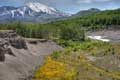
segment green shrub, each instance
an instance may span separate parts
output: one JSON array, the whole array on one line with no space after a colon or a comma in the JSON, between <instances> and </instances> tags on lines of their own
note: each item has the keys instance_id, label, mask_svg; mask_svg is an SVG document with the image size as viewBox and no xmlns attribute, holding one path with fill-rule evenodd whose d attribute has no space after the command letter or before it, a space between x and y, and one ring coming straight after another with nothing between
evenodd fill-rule
<instances>
[{"instance_id":1,"label":"green shrub","mask_svg":"<svg viewBox=\"0 0 120 80\"><path fill-rule=\"evenodd\" d=\"M85 35L84 30L83 30L79 27L77 26L73 27L75 26L72 26L68 27L64 27L61 31L61 35L60 33L61 39L67 40L78 41L84 41L85 39Z\"/></svg>"},{"instance_id":2,"label":"green shrub","mask_svg":"<svg viewBox=\"0 0 120 80\"><path fill-rule=\"evenodd\" d=\"M52 57L56 59L60 57L61 53L62 52L54 52L52 55Z\"/></svg>"}]
</instances>

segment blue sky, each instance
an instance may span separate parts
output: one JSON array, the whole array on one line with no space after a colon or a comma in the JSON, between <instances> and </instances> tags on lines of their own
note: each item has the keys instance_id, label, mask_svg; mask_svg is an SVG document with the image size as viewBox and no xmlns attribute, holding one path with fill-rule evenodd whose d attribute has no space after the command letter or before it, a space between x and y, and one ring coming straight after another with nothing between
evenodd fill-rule
<instances>
[{"instance_id":1,"label":"blue sky","mask_svg":"<svg viewBox=\"0 0 120 80\"><path fill-rule=\"evenodd\" d=\"M120 8L120 0L1 0L0 3L1 6L21 6L26 2L35 1L35 2L37 1L44 4L49 5L49 6L57 8L57 9L62 11L64 12L71 13L75 13L81 10L85 10L91 8L96 8L104 10L107 9L113 9Z\"/></svg>"}]
</instances>

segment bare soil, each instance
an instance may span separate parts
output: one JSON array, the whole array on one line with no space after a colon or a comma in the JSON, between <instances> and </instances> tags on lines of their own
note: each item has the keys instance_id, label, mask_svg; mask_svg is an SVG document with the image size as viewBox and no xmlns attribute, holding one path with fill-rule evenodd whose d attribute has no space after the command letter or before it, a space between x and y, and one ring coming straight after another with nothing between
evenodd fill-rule
<instances>
[{"instance_id":1,"label":"bare soil","mask_svg":"<svg viewBox=\"0 0 120 80\"><path fill-rule=\"evenodd\" d=\"M15 56L9 55L10 54L5 54L5 60L4 62L0 62L0 80L23 80L27 77L29 78L27 79L25 80L29 80L30 75L32 74L32 70L33 72L36 68L44 63L44 59L47 55L51 55L54 51L59 51L64 49L55 43L51 41L47 41L35 40L33 40L37 42L35 43L30 43L31 39L26 39L26 42L28 49L17 49L13 47L11 47L11 49Z\"/></svg>"}]
</instances>

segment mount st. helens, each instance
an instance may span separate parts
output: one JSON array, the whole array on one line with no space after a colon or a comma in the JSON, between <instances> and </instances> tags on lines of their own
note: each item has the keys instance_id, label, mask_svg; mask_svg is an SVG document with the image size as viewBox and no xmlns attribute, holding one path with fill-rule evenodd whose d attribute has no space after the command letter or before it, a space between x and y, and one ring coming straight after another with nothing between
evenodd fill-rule
<instances>
[{"instance_id":1,"label":"mount st. helens","mask_svg":"<svg viewBox=\"0 0 120 80\"><path fill-rule=\"evenodd\" d=\"M0 17L0 22L12 22L16 21L29 22L42 22L47 21L45 22L50 21L51 21L58 18L68 17L69 15L60 11L56 9L45 5L40 3L35 3L37 2L32 3L28 2L30 3L27 3L23 6L19 7L5 6L0 7L0 15L1 19Z\"/></svg>"}]
</instances>

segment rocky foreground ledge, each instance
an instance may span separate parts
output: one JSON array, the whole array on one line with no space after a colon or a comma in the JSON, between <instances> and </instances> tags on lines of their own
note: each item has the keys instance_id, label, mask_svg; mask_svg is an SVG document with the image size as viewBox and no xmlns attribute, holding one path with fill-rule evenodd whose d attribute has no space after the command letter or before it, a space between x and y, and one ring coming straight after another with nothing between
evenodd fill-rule
<instances>
[{"instance_id":1,"label":"rocky foreground ledge","mask_svg":"<svg viewBox=\"0 0 120 80\"><path fill-rule=\"evenodd\" d=\"M44 57L51 54L55 51L59 51L64 49L55 43L51 41L42 40L36 39L25 39L22 37L18 35L17 35L15 31L3 31L1 32L0 33L0 80L23 80L27 77L28 77L33 73L31 72L37 68L35 67L37 67L43 64L44 60ZM27 79L29 80L29 78Z\"/></svg>"}]
</instances>

